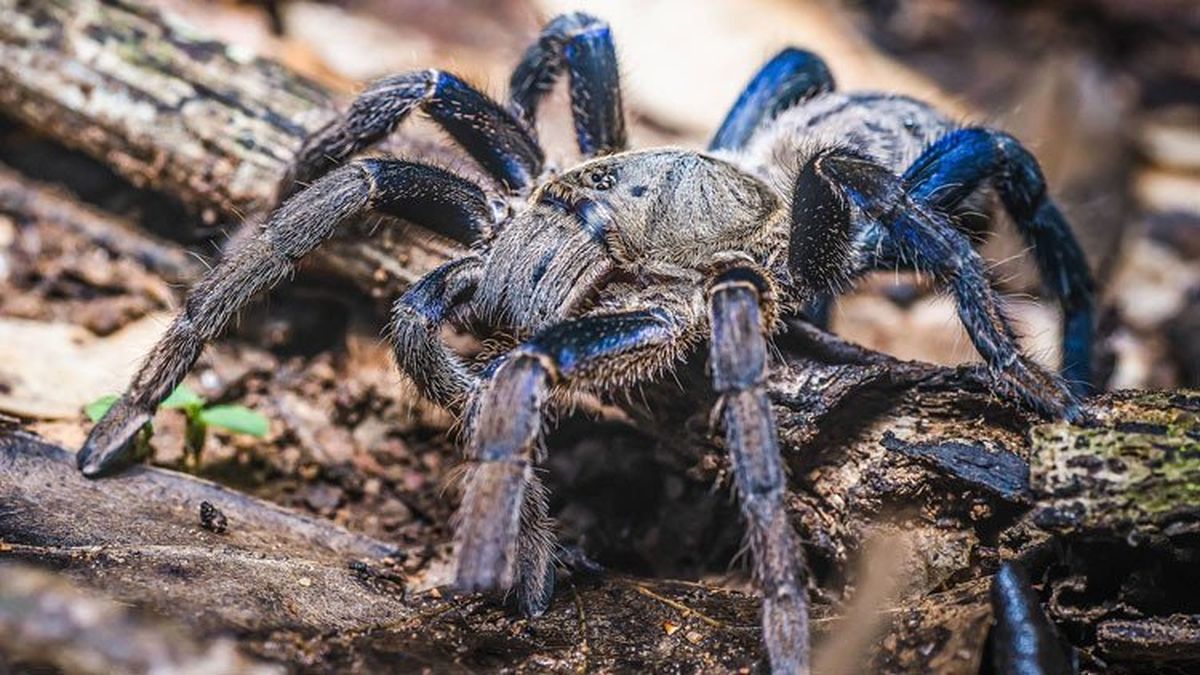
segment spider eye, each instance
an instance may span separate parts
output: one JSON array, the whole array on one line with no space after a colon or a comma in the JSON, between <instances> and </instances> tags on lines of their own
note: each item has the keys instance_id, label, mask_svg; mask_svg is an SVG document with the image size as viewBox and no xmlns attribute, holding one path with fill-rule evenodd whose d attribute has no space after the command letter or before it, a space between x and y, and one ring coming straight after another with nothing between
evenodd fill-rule
<instances>
[{"instance_id":1,"label":"spider eye","mask_svg":"<svg viewBox=\"0 0 1200 675\"><path fill-rule=\"evenodd\" d=\"M607 168L593 168L583 173L582 181L586 187L598 190L608 190L615 186L617 177L614 170Z\"/></svg>"}]
</instances>

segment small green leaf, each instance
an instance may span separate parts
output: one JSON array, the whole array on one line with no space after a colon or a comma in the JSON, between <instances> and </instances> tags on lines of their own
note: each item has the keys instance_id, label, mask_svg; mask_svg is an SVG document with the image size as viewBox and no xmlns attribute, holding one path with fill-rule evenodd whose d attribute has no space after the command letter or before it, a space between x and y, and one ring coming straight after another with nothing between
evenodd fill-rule
<instances>
[{"instance_id":1,"label":"small green leaf","mask_svg":"<svg viewBox=\"0 0 1200 675\"><path fill-rule=\"evenodd\" d=\"M183 409L198 408L205 403L204 399L197 394L185 385L180 384L160 405L161 408L176 409Z\"/></svg>"},{"instance_id":2,"label":"small green leaf","mask_svg":"<svg viewBox=\"0 0 1200 675\"><path fill-rule=\"evenodd\" d=\"M100 397L85 406L83 410L86 416L93 422L98 422L111 408L119 399L119 395L113 394L109 394Z\"/></svg>"},{"instance_id":3,"label":"small green leaf","mask_svg":"<svg viewBox=\"0 0 1200 675\"><path fill-rule=\"evenodd\" d=\"M269 422L266 417L244 406L238 405L217 405L204 409L199 414L200 421L206 425L257 437L262 437L266 435L269 429Z\"/></svg>"}]
</instances>

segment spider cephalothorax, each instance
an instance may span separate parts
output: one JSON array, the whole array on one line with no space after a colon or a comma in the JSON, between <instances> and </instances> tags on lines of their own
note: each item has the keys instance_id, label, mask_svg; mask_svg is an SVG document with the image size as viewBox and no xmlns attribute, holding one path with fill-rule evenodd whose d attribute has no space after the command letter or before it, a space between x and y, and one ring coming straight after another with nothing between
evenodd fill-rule
<instances>
[{"instance_id":1,"label":"spider cephalothorax","mask_svg":"<svg viewBox=\"0 0 1200 675\"><path fill-rule=\"evenodd\" d=\"M705 153L673 148L628 152L615 57L607 25L580 13L552 21L512 74L509 106L502 106L446 72L424 71L388 78L369 88L349 110L306 141L280 191L285 200L257 235L232 252L191 291L183 309L119 401L92 431L78 459L83 472L96 476L121 460L130 439L191 368L203 347L253 295L285 278L300 260L344 224L372 211L396 215L470 244L472 250L419 280L396 302L390 332L398 364L426 397L466 417L470 463L457 532L457 585L468 590L515 590L523 611L536 616L550 603L553 588L552 543L543 491L535 472L544 408L575 393L609 394L644 382L702 343L709 343L709 363L763 600L764 637L773 670L790 673L807 669L807 606L801 550L784 509L785 477L765 385L769 338L780 316L839 289L872 268L916 265L950 288L972 340L990 367L998 392L1053 418L1079 415L1076 393L1087 388L1092 330L1090 272L1065 220L1049 198L1036 161L1013 137L985 128L959 128L920 101L884 94L837 94L826 65L807 51L784 50L751 80ZM995 193L1035 253L1041 273L1064 307L1064 379L1044 371L1021 354L982 264L955 216L980 207L987 192ZM442 126L496 181L489 191L443 169L392 158L353 158L388 134L415 108ZM565 68L583 164L550 177L534 132L537 104ZM483 361L468 361L443 343L440 329L446 324L508 336L512 350Z\"/></svg>"}]
</instances>

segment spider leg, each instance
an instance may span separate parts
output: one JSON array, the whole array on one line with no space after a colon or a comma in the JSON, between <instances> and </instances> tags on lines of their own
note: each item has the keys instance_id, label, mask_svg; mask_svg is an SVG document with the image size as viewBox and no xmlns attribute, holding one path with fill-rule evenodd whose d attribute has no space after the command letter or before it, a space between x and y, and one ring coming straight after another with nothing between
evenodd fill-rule
<instances>
[{"instance_id":1,"label":"spider leg","mask_svg":"<svg viewBox=\"0 0 1200 675\"><path fill-rule=\"evenodd\" d=\"M1013 561L1005 561L993 578L990 596L995 622L990 635L993 672L1027 675L1047 673L1078 673L1078 666L1074 657L1061 641L1052 623L1043 610L1039 599L1021 565Z\"/></svg>"},{"instance_id":2,"label":"spider leg","mask_svg":"<svg viewBox=\"0 0 1200 675\"><path fill-rule=\"evenodd\" d=\"M185 377L206 344L220 334L231 317L261 291L271 287L292 273L301 259L334 234L341 225L372 211L386 212L429 225L435 231L445 228L479 231L488 227L493 215L485 193L472 183L437 168L392 159L366 159L352 162L329 173L277 209L256 236L248 239L225 257L190 290L182 308L135 375L127 391L92 429L76 459L84 475L97 476L117 466L126 456L131 438L151 419L158 406Z\"/></svg>"},{"instance_id":3,"label":"spider leg","mask_svg":"<svg viewBox=\"0 0 1200 675\"><path fill-rule=\"evenodd\" d=\"M582 12L560 15L546 25L539 37L526 51L510 77L510 105L530 129L535 128L537 108L541 100L551 89L565 67L568 73L572 112L579 150L586 156L602 155L625 150L627 141L618 66L610 29L607 23Z\"/></svg>"},{"instance_id":4,"label":"spider leg","mask_svg":"<svg viewBox=\"0 0 1200 675\"><path fill-rule=\"evenodd\" d=\"M768 300L767 283L755 269L739 267L728 270L717 279L708 292L712 329L710 361L714 388L719 397L728 449L742 513L746 518L756 579L763 598L762 621L764 638L773 673L808 673L809 633L804 564L799 542L784 507L786 476L778 445L775 421L766 392L767 346L765 336L767 329L762 304Z\"/></svg>"},{"instance_id":5,"label":"spider leg","mask_svg":"<svg viewBox=\"0 0 1200 675\"><path fill-rule=\"evenodd\" d=\"M440 329L452 312L471 298L482 275L483 261L472 255L448 262L421 278L396 301L393 307L390 336L396 361L399 367L416 385L425 398L456 412L461 408L477 379L460 357L447 346L440 336Z\"/></svg>"},{"instance_id":6,"label":"spider leg","mask_svg":"<svg viewBox=\"0 0 1200 675\"><path fill-rule=\"evenodd\" d=\"M820 57L810 52L788 47L780 52L762 67L746 85L708 146L709 151L740 149L747 143L757 129L783 111L815 96L835 90L835 81L827 66Z\"/></svg>"},{"instance_id":7,"label":"spider leg","mask_svg":"<svg viewBox=\"0 0 1200 675\"><path fill-rule=\"evenodd\" d=\"M292 165L279 186L281 199L288 197L316 178L387 136L417 107L438 124L488 172L509 190L518 191L528 187L541 172L544 160L543 152L523 125L495 101L451 74L436 70L425 70L398 75L378 81L356 98L346 113L312 134L301 146Z\"/></svg>"},{"instance_id":8,"label":"spider leg","mask_svg":"<svg viewBox=\"0 0 1200 675\"><path fill-rule=\"evenodd\" d=\"M947 135L924 152L905 173L903 178L911 195L944 212L950 212L987 180L993 183L1013 221L1032 250L1042 277L1061 303L1063 310L1063 334L1062 375L1078 394L1086 393L1090 387L1093 332L1093 304L1094 284L1087 261L1066 220L1048 195L1044 178L1036 160L1014 137L1002 132L981 128L966 128Z\"/></svg>"},{"instance_id":9,"label":"spider leg","mask_svg":"<svg viewBox=\"0 0 1200 675\"><path fill-rule=\"evenodd\" d=\"M904 182L881 165L843 149L822 151L808 163L797 178L792 216L793 224L788 260L796 280L809 291L829 291L878 264L874 252L882 241L904 263L930 271L955 294L960 317L974 345L997 376L997 384L1043 414L1058 418L1076 419L1081 412L1077 398L1061 380L1026 358L1017 347L1013 331L1003 312L1002 303L987 279L983 262L964 234L958 231L947 217L907 192ZM861 224L852 217L852 207L867 220Z\"/></svg>"},{"instance_id":10,"label":"spider leg","mask_svg":"<svg viewBox=\"0 0 1200 675\"><path fill-rule=\"evenodd\" d=\"M481 390L469 414L471 430L470 453L476 464L467 476L456 535L458 562L455 586L466 591L508 590L516 582L519 604L527 614L538 615L547 607L553 589L544 501L534 471L544 406L553 388L585 385L602 381L606 373L615 378L634 379L664 366L673 359L685 337L685 327L660 308L579 317L547 328L503 358Z\"/></svg>"}]
</instances>

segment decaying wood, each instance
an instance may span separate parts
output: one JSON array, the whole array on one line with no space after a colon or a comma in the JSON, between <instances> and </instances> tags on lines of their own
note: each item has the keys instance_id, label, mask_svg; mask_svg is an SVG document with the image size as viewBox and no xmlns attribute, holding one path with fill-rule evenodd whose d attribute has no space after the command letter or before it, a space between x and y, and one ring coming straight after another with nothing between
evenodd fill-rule
<instances>
[{"instance_id":1,"label":"decaying wood","mask_svg":"<svg viewBox=\"0 0 1200 675\"><path fill-rule=\"evenodd\" d=\"M475 599L456 600L429 589L447 580L445 567L434 565L428 577L414 578L396 569L409 552L185 475L142 467L109 481L91 482L78 475L70 453L18 432L0 435L0 560L47 564L82 586L100 589L110 599L188 624L198 638L233 633L243 647L264 657L317 667L318 672L435 670L487 670L499 664L528 672L641 671L671 662L684 671L731 669L754 660L758 650L756 602L744 595L686 583L612 577L597 580L579 579L566 588L545 618L521 620L502 607ZM201 527L200 506L207 501L227 516L227 531L218 534ZM0 603L0 626L14 612Z\"/></svg>"},{"instance_id":2,"label":"decaying wood","mask_svg":"<svg viewBox=\"0 0 1200 675\"><path fill-rule=\"evenodd\" d=\"M445 558L410 575L397 565L423 551L406 551L195 478L144 466L107 481L86 481L76 471L70 453L11 430L0 441L0 559L49 565L82 587L93 587L119 602L187 624L202 638L232 632L252 655L292 663L318 663L321 671L391 667L486 668L501 664L532 670L695 668L725 670L747 665L758 656L756 600L740 593L687 583L604 575L568 579L545 618L525 620L479 598L450 598L434 589L449 579ZM874 672L977 673L991 612L986 596L988 576L1000 553L983 539L1004 518L991 482L953 465L901 460L870 422L856 431L842 421L845 450L810 458L793 501L821 570L843 568L820 560L824 547L882 530L907 537L915 554L901 564L907 592L885 610L884 632L871 651ZM1144 661L1159 643L1168 644L1162 658L1190 664L1185 617L1123 622L1122 609L1100 606L1093 612L1104 655L1114 664L1134 656ZM891 395L945 407L945 419L935 414L905 438L905 443L946 442L946 438L1002 437L1009 432L987 415L955 423L951 411L963 411L939 389L950 374L913 367L925 373L916 385L886 385ZM1148 429L1120 430L1126 416L1151 418L1164 404L1152 395L1097 401L1093 412L1114 419L1104 434L1154 433ZM817 631L823 635L834 607L827 578L818 592ZM226 516L225 532L206 527L200 511L206 501ZM832 462L862 474L843 494L833 492L850 479L833 475ZM1186 414L1194 398L1167 404L1176 415ZM843 357L855 349L827 340ZM836 650L837 633L817 642ZM1174 517L1186 520L1188 504L1181 504ZM1121 541L1142 532L1136 522ZM994 454L1005 451L992 446L979 452Z\"/></svg>"},{"instance_id":3,"label":"decaying wood","mask_svg":"<svg viewBox=\"0 0 1200 675\"><path fill-rule=\"evenodd\" d=\"M270 204L277 179L302 137L331 116L333 110L326 93L269 62L242 54L224 44L189 35L184 26L172 26L156 12L134 4L67 0L44 2L5 1L0 6L3 20L0 77L5 111L55 139L104 161L134 184L171 193L193 207L221 216L258 211Z\"/></svg>"},{"instance_id":4,"label":"decaying wood","mask_svg":"<svg viewBox=\"0 0 1200 675\"><path fill-rule=\"evenodd\" d=\"M1065 534L1087 537L1127 538L1133 541L1195 536L1200 487L1200 393L1181 391L1143 395L1143 401L1158 399L1156 407L1131 406L1121 397L1115 398L1105 417L1103 427L1083 429L1062 423L1038 425L1031 431L1036 452L1030 478L1040 506L1034 517L1042 528Z\"/></svg>"},{"instance_id":5,"label":"decaying wood","mask_svg":"<svg viewBox=\"0 0 1200 675\"><path fill-rule=\"evenodd\" d=\"M0 104L5 112L47 137L102 161L133 184L170 194L209 222L238 223L259 217L274 204L278 182L303 138L337 113L331 97L322 88L293 74L277 64L204 37L156 11L133 2L88 0L0 0ZM450 250L427 237L407 237L384 231L369 243L336 242L315 254L312 266L336 273L375 295L391 294L445 259ZM430 144L396 142L390 149L452 163L455 156Z\"/></svg>"},{"instance_id":6,"label":"decaying wood","mask_svg":"<svg viewBox=\"0 0 1200 675\"><path fill-rule=\"evenodd\" d=\"M399 566L410 553L208 482L161 469L140 467L110 481L89 481L77 474L71 453L10 430L0 435L0 561L48 564L81 589L94 588L107 600L32 578L35 589L11 588L24 604L0 606L0 622L51 620L27 607L33 597L106 609L110 601L137 608L140 615L172 617L191 632L180 652L234 658L220 643L192 650L192 641L233 634L244 651L262 658L317 665L317 672L413 668L486 669L500 665L537 672L656 670L735 670L760 658L756 600L741 593L688 583L607 575L570 579L547 615L534 621L517 618L507 609L475 598L452 599L433 589L450 579L445 564L432 564L417 576L406 575ZM932 672L968 675L977 672L990 615L986 578L975 578L936 595L913 594L883 608L884 635L872 651L877 672ZM46 641L3 653L37 662L63 662L64 656ZM151 636L138 617L120 612L120 623L105 625L104 630ZM205 528L200 511L205 502L223 513L228 524L222 533ZM838 649L836 636L827 636L829 606L819 607L814 623L821 642ZM73 625L75 644L103 636L97 626Z\"/></svg>"},{"instance_id":7,"label":"decaying wood","mask_svg":"<svg viewBox=\"0 0 1200 675\"><path fill-rule=\"evenodd\" d=\"M51 664L65 672L104 675L111 673L158 673L164 675L217 675L234 672L249 675L277 675L285 671L280 667L255 663L238 652L235 642L227 638L204 643L193 639L181 625L164 626L161 618L142 618L125 608L72 585L56 575L17 565L0 566L0 652L16 663Z\"/></svg>"}]
</instances>

